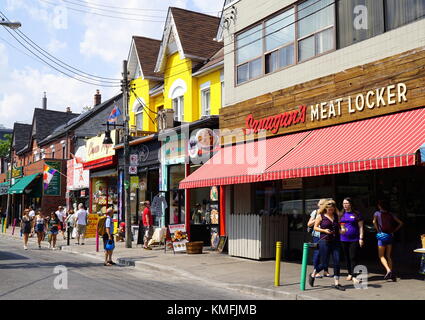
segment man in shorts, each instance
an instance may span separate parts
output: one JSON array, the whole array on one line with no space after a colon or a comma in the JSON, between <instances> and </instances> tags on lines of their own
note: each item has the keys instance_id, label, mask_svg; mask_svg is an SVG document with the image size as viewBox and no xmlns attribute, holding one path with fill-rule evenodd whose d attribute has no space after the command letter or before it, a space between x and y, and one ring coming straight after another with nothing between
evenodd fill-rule
<instances>
[{"instance_id":1,"label":"man in shorts","mask_svg":"<svg viewBox=\"0 0 425 320\"><path fill-rule=\"evenodd\" d=\"M81 202L78 207L79 209L76 214L77 226L77 243L75 244L79 245L80 243L80 237L82 234L82 243L80 244L84 245L84 242L87 224L87 212L84 208L84 206Z\"/></svg>"},{"instance_id":2,"label":"man in shorts","mask_svg":"<svg viewBox=\"0 0 425 320\"><path fill-rule=\"evenodd\" d=\"M60 222L59 224L61 232L63 236L63 239L66 240L65 233L65 228L64 221L66 213L65 212L63 207L62 206L58 206L58 210L55 212Z\"/></svg>"},{"instance_id":3,"label":"man in shorts","mask_svg":"<svg viewBox=\"0 0 425 320\"><path fill-rule=\"evenodd\" d=\"M147 250L152 250L152 249L148 244L151 239L153 235L153 221L151 212L150 207L150 203L149 201L145 201L144 206L145 204L145 208L143 211L143 215L142 217L144 229L144 244L143 248Z\"/></svg>"}]
</instances>

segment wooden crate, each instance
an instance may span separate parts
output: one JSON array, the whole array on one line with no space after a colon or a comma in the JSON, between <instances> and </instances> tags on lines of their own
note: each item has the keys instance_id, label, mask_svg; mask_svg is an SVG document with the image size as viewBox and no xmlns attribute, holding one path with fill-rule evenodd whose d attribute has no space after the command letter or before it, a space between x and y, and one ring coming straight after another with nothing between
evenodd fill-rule
<instances>
[{"instance_id":1,"label":"wooden crate","mask_svg":"<svg viewBox=\"0 0 425 320\"><path fill-rule=\"evenodd\" d=\"M186 243L186 250L187 254L202 254L203 246L203 241L198 241L194 242L190 242Z\"/></svg>"}]
</instances>

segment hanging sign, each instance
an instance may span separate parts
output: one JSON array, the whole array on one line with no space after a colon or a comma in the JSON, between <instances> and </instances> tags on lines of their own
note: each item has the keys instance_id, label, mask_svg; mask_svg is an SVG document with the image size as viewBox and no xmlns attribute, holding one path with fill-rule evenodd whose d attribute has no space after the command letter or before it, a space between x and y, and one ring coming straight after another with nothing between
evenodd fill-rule
<instances>
[{"instance_id":1,"label":"hanging sign","mask_svg":"<svg viewBox=\"0 0 425 320\"><path fill-rule=\"evenodd\" d=\"M129 169L129 174L134 174L132 175L137 174L137 166L130 166Z\"/></svg>"},{"instance_id":2,"label":"hanging sign","mask_svg":"<svg viewBox=\"0 0 425 320\"><path fill-rule=\"evenodd\" d=\"M139 158L138 154L131 154L130 157L130 165L133 166L138 166L139 164Z\"/></svg>"}]
</instances>

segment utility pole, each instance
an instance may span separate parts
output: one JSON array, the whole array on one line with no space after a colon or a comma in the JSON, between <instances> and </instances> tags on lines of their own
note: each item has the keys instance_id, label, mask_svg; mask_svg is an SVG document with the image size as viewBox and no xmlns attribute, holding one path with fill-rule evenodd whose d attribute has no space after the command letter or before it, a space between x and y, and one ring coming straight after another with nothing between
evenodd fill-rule
<instances>
[{"instance_id":1,"label":"utility pole","mask_svg":"<svg viewBox=\"0 0 425 320\"><path fill-rule=\"evenodd\" d=\"M129 93L127 64L127 60L123 60L123 74L122 89L123 95L124 129L124 184L125 212L125 223L126 227L125 230L126 248L132 248L131 220L130 203L130 195L129 188L130 186L129 169L129 118L128 105Z\"/></svg>"}]
</instances>

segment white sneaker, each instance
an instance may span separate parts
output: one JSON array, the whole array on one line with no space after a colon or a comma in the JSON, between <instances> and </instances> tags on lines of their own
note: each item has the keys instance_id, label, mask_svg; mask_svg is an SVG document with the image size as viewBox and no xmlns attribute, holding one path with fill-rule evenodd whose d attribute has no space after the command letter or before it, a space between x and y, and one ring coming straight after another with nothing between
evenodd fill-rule
<instances>
[{"instance_id":1,"label":"white sneaker","mask_svg":"<svg viewBox=\"0 0 425 320\"><path fill-rule=\"evenodd\" d=\"M28 250L28 247L24 245L24 250Z\"/></svg>"},{"instance_id":2,"label":"white sneaker","mask_svg":"<svg viewBox=\"0 0 425 320\"><path fill-rule=\"evenodd\" d=\"M51 243L50 245L49 243L49 249L53 248L52 247Z\"/></svg>"}]
</instances>

